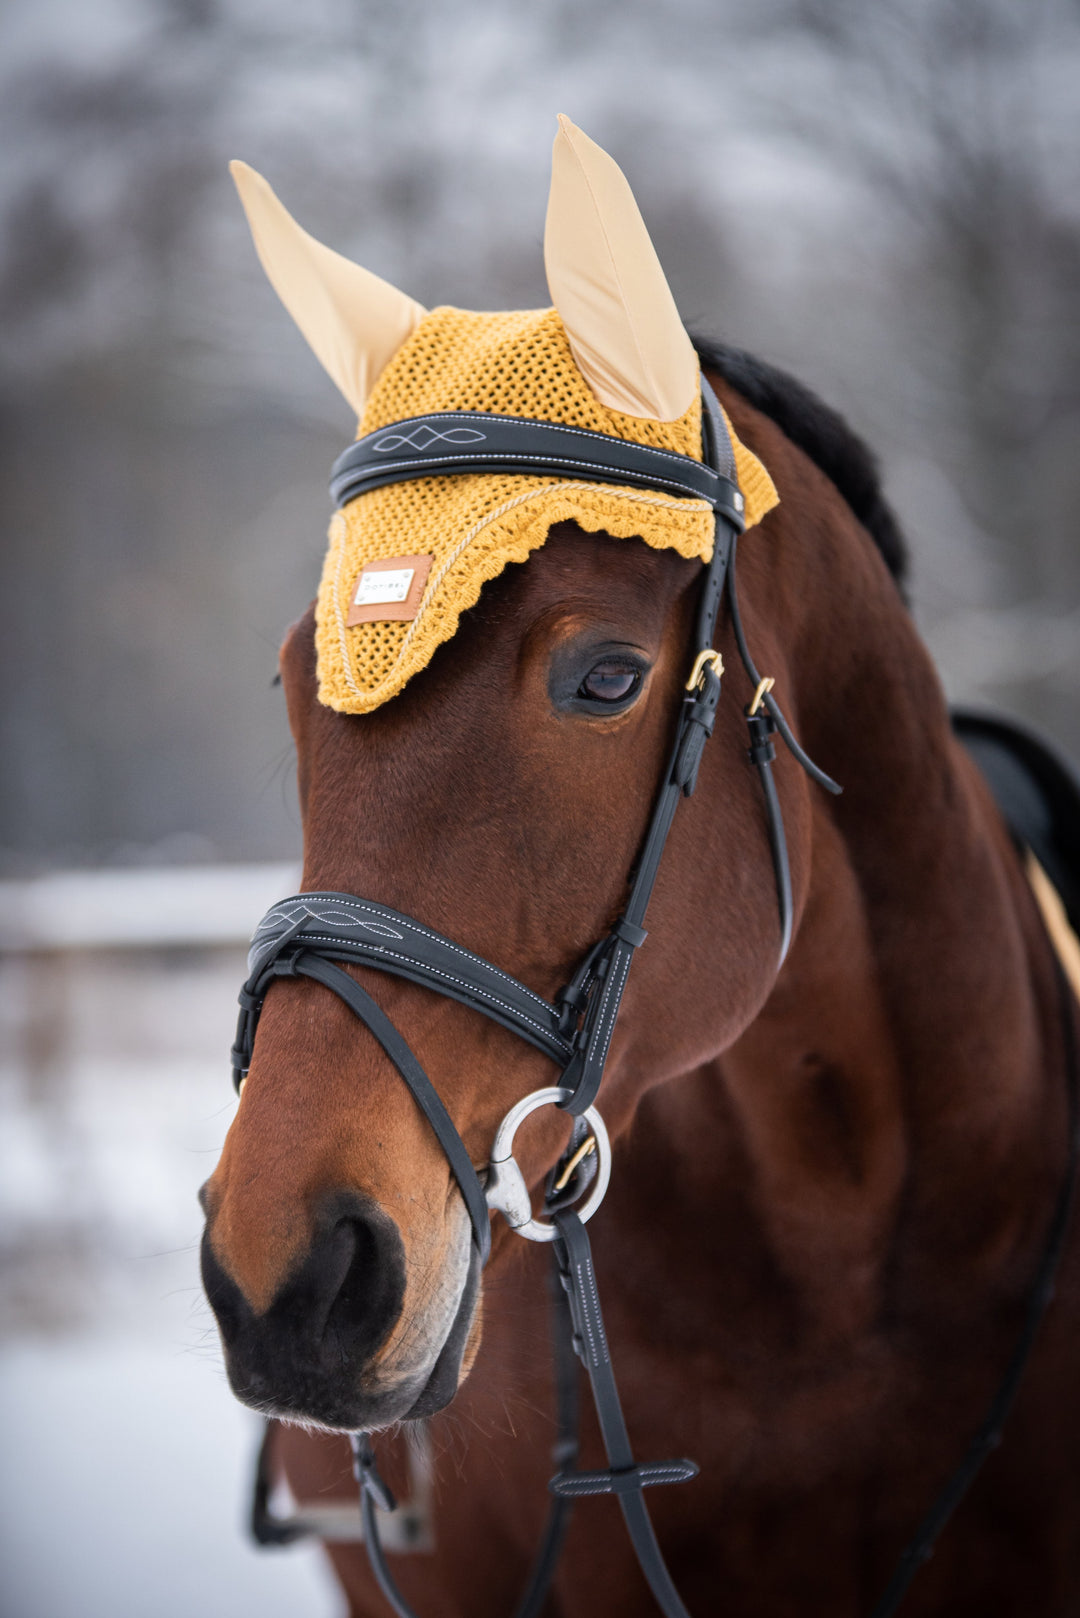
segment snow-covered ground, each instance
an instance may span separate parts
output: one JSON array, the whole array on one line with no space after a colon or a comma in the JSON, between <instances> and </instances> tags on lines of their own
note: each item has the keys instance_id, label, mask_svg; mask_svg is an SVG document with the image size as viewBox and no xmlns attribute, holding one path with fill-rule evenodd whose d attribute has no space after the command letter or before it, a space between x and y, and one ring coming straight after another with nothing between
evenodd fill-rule
<instances>
[{"instance_id":1,"label":"snow-covered ground","mask_svg":"<svg viewBox=\"0 0 1080 1618\"><path fill-rule=\"evenodd\" d=\"M258 1551L246 1539L245 1518L258 1421L231 1399L212 1322L198 1283L196 1190L213 1165L233 1110L227 1058L244 955L240 946L199 949L172 946L167 949L68 951L0 957L0 1253L4 1276L0 1371L0 1603L1 1618L286 1618L330 1618L344 1607L316 1548Z\"/></svg>"},{"instance_id":2,"label":"snow-covered ground","mask_svg":"<svg viewBox=\"0 0 1080 1618\"><path fill-rule=\"evenodd\" d=\"M139 1336L98 1329L13 1339L0 1352L0 1422L3 1434L0 1490L0 1610L6 1618L244 1618L330 1618L344 1609L318 1551L310 1546L259 1552L245 1537L243 1519L257 1422L233 1402L213 1356L193 1353L176 1318L165 1308Z\"/></svg>"}]
</instances>

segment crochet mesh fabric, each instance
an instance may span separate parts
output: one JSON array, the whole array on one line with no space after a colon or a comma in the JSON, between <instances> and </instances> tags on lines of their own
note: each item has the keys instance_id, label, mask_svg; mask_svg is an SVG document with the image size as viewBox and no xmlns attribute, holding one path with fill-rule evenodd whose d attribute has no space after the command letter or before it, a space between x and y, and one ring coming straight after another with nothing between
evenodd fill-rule
<instances>
[{"instance_id":1,"label":"crochet mesh fabric","mask_svg":"<svg viewBox=\"0 0 1080 1618\"><path fill-rule=\"evenodd\" d=\"M476 603L483 584L543 544L552 525L572 519L583 529L675 549L683 557L709 560L713 542L713 516L706 503L636 488L544 477L479 474L415 479L362 493L334 516L317 606L319 700L342 713L367 713L398 693L456 630L461 613ZM578 370L556 310L479 313L441 307L428 314L383 373L371 396L360 425L361 436L412 416L447 410L484 411L566 424L701 458L700 398L679 420L666 423L621 414L599 404ZM345 620L359 574L373 560L430 553L434 561L415 620L370 622L348 627ZM738 474L750 526L778 501L765 467L733 437Z\"/></svg>"}]
</instances>

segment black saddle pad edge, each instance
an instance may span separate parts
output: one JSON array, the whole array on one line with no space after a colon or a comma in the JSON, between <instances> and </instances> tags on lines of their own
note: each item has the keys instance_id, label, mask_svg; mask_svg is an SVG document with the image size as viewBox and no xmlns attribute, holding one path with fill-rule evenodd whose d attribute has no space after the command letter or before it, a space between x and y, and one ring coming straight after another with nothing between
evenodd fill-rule
<instances>
[{"instance_id":1,"label":"black saddle pad edge","mask_svg":"<svg viewBox=\"0 0 1080 1618\"><path fill-rule=\"evenodd\" d=\"M1072 929L1080 934L1080 774L1055 745L1031 725L990 711L960 706L950 710L953 731L979 767L1015 840L1032 851L1060 896Z\"/></svg>"}]
</instances>

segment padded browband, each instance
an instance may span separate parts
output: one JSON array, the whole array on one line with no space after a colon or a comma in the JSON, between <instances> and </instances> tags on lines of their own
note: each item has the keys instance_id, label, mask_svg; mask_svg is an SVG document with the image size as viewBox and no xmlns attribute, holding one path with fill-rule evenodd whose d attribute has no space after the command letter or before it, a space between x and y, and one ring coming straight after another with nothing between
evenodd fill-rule
<instances>
[{"instance_id":1,"label":"padded browband","mask_svg":"<svg viewBox=\"0 0 1080 1618\"><path fill-rule=\"evenodd\" d=\"M366 491L385 485L427 476L484 473L561 477L583 481L635 485L664 491L679 498L703 500L741 529L745 504L734 478L734 463L729 441L730 477L693 458L608 435L542 421L476 412L437 412L410 418L363 436L334 462L330 493L339 508Z\"/></svg>"}]
</instances>

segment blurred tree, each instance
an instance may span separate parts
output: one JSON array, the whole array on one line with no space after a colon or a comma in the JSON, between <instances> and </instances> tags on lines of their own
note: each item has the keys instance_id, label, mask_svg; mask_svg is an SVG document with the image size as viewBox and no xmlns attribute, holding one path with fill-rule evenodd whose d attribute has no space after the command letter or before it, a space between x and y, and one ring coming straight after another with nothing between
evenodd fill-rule
<instances>
[{"instance_id":1,"label":"blurred tree","mask_svg":"<svg viewBox=\"0 0 1080 1618\"><path fill-rule=\"evenodd\" d=\"M308 229L426 301L509 307L546 302L540 247L553 112L566 109L625 164L688 320L785 363L840 404L878 446L916 544L916 602L955 695L992 697L1043 718L1080 753L1077 520L1080 510L1077 289L1080 14L1070 0L906 0L870 9L852 0L692 0L661 13L645 0L600 0L509 10L497 0L314 0L302 10L276 0L15 0L0 13L0 520L7 583L0 597L0 732L10 766L0 783L0 856L9 862L292 853L298 840L289 784L275 777L289 750L279 697L267 689L281 628L313 593L323 542L326 470L353 423L262 278L224 172L237 154L261 166Z\"/></svg>"},{"instance_id":2,"label":"blurred tree","mask_svg":"<svg viewBox=\"0 0 1080 1618\"><path fill-rule=\"evenodd\" d=\"M895 219L898 252L890 278L894 346L908 393L909 429L944 472L994 568L990 604L1000 610L997 645L939 646L945 664L958 651L961 680L987 686L1063 733L1080 749L1075 699L1080 660L1080 482L1075 448L1080 427L1080 71L1080 9L1070 0L1016 7L1010 0L903 0L870 9L854 0L781 0L768 17L773 38L799 33L815 55L825 94L773 106L776 121L835 165L857 175ZM981 665L997 655L999 675ZM965 654L981 666L963 669Z\"/></svg>"}]
</instances>

